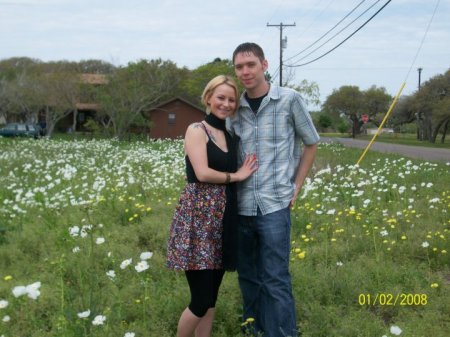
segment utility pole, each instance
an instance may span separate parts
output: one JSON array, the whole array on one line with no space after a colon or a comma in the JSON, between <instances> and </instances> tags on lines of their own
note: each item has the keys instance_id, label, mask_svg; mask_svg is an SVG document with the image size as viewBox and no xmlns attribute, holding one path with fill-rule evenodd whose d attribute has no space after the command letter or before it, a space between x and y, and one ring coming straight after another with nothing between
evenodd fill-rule
<instances>
[{"instance_id":1,"label":"utility pole","mask_svg":"<svg viewBox=\"0 0 450 337\"><path fill-rule=\"evenodd\" d=\"M416 113L417 133L417 139L419 140L423 140L424 137L423 126L421 121L422 119L420 108L419 107L419 111ZM423 68L420 67L416 70L418 70L418 92L420 91L421 87L421 73L423 69Z\"/></svg>"},{"instance_id":2,"label":"utility pole","mask_svg":"<svg viewBox=\"0 0 450 337\"><path fill-rule=\"evenodd\" d=\"M282 53L283 55L283 49L286 48L287 44L287 36L283 41L282 35L283 31L283 27L289 27L296 26L295 22L292 24L282 24L284 23L276 24L271 24L267 23L267 27L279 27L280 31L280 61L279 70L280 86L282 86L282 74L283 58Z\"/></svg>"},{"instance_id":3,"label":"utility pole","mask_svg":"<svg viewBox=\"0 0 450 337\"><path fill-rule=\"evenodd\" d=\"M420 92L421 86L421 73L423 69L423 68L420 67L416 70L418 70L418 89Z\"/></svg>"}]
</instances>

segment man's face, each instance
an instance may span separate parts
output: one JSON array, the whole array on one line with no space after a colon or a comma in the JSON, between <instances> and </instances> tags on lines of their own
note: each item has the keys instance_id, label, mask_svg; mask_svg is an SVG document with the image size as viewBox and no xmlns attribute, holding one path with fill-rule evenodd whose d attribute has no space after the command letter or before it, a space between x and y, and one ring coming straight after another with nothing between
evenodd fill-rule
<instances>
[{"instance_id":1,"label":"man's face","mask_svg":"<svg viewBox=\"0 0 450 337\"><path fill-rule=\"evenodd\" d=\"M266 82L264 74L267 69L268 65L267 60L262 61L256 56L252 53L245 53L239 53L235 56L234 63L235 72L237 77L247 90L257 89Z\"/></svg>"}]
</instances>

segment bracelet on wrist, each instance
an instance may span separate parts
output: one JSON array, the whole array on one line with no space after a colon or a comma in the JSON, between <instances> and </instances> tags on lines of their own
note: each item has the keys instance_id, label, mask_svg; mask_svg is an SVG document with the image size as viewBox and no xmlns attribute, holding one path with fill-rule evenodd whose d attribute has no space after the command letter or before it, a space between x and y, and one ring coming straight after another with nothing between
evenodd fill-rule
<instances>
[{"instance_id":1,"label":"bracelet on wrist","mask_svg":"<svg viewBox=\"0 0 450 337\"><path fill-rule=\"evenodd\" d=\"M229 184L231 180L231 176L230 173L226 172L226 177L225 184Z\"/></svg>"}]
</instances>

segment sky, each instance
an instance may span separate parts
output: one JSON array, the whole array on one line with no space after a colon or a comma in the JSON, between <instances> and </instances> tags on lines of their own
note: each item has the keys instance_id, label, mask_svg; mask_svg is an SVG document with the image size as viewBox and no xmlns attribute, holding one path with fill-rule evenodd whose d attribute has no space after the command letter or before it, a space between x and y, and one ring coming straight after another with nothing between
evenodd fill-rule
<instances>
[{"instance_id":1,"label":"sky","mask_svg":"<svg viewBox=\"0 0 450 337\"><path fill-rule=\"evenodd\" d=\"M292 84L298 84L304 79L318 84L322 102L335 90L344 85L354 85L365 91L372 86L383 87L393 96L397 94L402 84L407 82L402 94L410 95L418 89L419 68L421 68L421 83L450 69L450 0L393 0L378 14L344 43L328 54L321 57L353 33L388 1L372 0L201 0L30 0L0 0L0 60L15 57L29 57L43 61L100 59L118 66L144 59L160 58L173 61L180 67L194 69L217 58L230 59L235 46L243 42L256 42L264 49L269 65L269 71L278 84L280 57L280 28L266 25L296 25L283 27L282 37L287 39L287 45L283 52L283 63L290 65L306 63L321 58L301 67L283 67L283 79L290 78Z\"/></svg>"}]
</instances>

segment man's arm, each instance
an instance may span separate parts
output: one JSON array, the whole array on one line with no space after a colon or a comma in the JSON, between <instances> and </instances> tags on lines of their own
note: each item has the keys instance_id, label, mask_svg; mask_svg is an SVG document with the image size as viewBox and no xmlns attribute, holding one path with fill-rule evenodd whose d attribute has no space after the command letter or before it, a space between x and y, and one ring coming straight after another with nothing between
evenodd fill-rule
<instances>
[{"instance_id":1,"label":"man's arm","mask_svg":"<svg viewBox=\"0 0 450 337\"><path fill-rule=\"evenodd\" d=\"M306 177L312 166L316 155L317 149L317 143L312 145L306 145L304 146L302 155L297 171L295 179L295 189L293 198L291 200L290 205L291 209L294 205L299 193L300 193L302 187Z\"/></svg>"}]
</instances>

